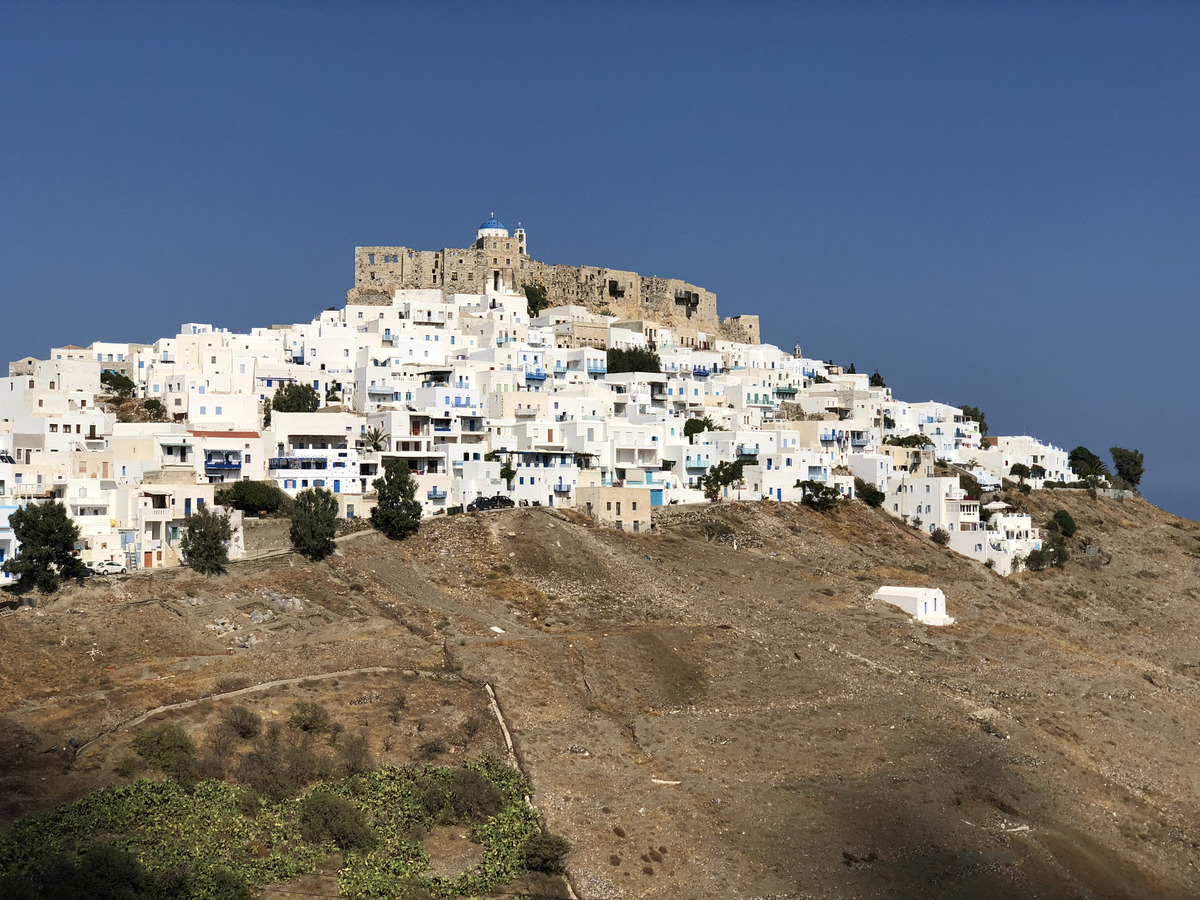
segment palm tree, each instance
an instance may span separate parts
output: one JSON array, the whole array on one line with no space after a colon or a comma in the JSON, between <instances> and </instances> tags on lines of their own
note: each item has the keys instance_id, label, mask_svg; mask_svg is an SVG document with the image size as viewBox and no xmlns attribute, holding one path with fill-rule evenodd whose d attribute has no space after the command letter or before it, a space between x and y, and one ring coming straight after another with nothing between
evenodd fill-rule
<instances>
[{"instance_id":1,"label":"palm tree","mask_svg":"<svg viewBox=\"0 0 1200 900\"><path fill-rule=\"evenodd\" d=\"M390 434L383 431L380 427L372 426L365 431L363 437L368 449L374 452L386 450L390 441Z\"/></svg>"}]
</instances>

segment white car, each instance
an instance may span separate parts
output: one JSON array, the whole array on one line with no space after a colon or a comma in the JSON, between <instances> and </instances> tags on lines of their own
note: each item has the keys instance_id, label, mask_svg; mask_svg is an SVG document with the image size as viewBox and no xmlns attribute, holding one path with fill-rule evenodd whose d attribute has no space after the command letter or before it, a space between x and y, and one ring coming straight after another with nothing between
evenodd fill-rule
<instances>
[{"instance_id":1,"label":"white car","mask_svg":"<svg viewBox=\"0 0 1200 900\"><path fill-rule=\"evenodd\" d=\"M113 560L98 562L92 566L92 571L97 575L127 574L127 567L123 564Z\"/></svg>"}]
</instances>

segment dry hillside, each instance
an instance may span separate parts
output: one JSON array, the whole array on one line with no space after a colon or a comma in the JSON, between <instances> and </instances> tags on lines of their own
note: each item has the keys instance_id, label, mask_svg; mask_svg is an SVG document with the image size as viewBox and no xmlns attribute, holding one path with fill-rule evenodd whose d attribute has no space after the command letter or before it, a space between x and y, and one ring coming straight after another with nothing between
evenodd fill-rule
<instances>
[{"instance_id":1,"label":"dry hillside","mask_svg":"<svg viewBox=\"0 0 1200 900\"><path fill-rule=\"evenodd\" d=\"M538 508L437 519L401 545L369 533L343 542L339 555L315 566L293 556L233 566L225 576L206 580L184 570L91 581L0 621L2 706L0 817L8 821L114 780L139 715L164 704L205 701L163 714L197 729L240 689L269 719L299 695L319 698L368 739L377 761L409 762L429 736L444 737L452 754L503 748L497 725L461 739L463 720L489 709L480 685L493 685L548 826L571 839L570 881L583 898L920 897L1192 897L1200 895L1200 794L1193 762L1200 732L1200 525L1172 517L1140 500L1115 501L1059 492L1026 499L1039 524L1064 506L1080 525L1067 568L1001 578L859 503L823 516L792 505L746 504L668 511L653 535L602 531L569 514ZM883 583L940 586L958 623L928 629L869 597ZM47 751L71 738L87 745L77 754Z\"/></svg>"}]
</instances>

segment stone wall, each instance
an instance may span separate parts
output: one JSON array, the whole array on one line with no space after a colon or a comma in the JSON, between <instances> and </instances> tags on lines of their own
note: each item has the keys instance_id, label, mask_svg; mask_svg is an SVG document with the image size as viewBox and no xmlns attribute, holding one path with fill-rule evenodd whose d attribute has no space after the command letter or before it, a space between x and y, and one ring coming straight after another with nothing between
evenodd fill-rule
<instances>
[{"instance_id":1,"label":"stone wall","mask_svg":"<svg viewBox=\"0 0 1200 900\"><path fill-rule=\"evenodd\" d=\"M499 284L519 291L523 283L545 284L549 306L579 305L595 313L626 319L649 319L670 326L689 336L701 332L725 339L749 343L760 343L758 316L737 316L723 320L718 316L716 294L698 286L679 280L599 267L550 265L525 256L521 237L484 236L472 248L447 248L440 251L419 251L403 247L356 247L355 252L355 285L347 294L348 304L387 304L389 292L399 289L440 289L445 293L483 293Z\"/></svg>"}]
</instances>

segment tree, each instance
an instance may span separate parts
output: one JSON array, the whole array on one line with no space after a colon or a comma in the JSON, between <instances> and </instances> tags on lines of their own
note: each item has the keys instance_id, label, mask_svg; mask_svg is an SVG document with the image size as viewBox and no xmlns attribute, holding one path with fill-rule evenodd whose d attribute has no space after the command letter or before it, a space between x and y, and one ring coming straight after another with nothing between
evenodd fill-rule
<instances>
[{"instance_id":1,"label":"tree","mask_svg":"<svg viewBox=\"0 0 1200 900\"><path fill-rule=\"evenodd\" d=\"M153 420L160 420L165 417L166 409L163 403L158 398L149 398L144 401L143 405L145 409L150 415Z\"/></svg>"},{"instance_id":2,"label":"tree","mask_svg":"<svg viewBox=\"0 0 1200 900\"><path fill-rule=\"evenodd\" d=\"M1009 475L1015 476L1019 478L1019 482L1023 485L1026 478L1030 477L1031 473L1030 467L1022 463L1014 463L1010 469Z\"/></svg>"},{"instance_id":3,"label":"tree","mask_svg":"<svg viewBox=\"0 0 1200 900\"><path fill-rule=\"evenodd\" d=\"M886 497L885 493L874 486L860 478L855 477L855 494L857 498L872 508L877 508L882 505Z\"/></svg>"},{"instance_id":4,"label":"tree","mask_svg":"<svg viewBox=\"0 0 1200 900\"><path fill-rule=\"evenodd\" d=\"M1129 450L1113 446L1110 450L1118 477L1127 482L1136 490L1144 473L1144 456L1139 450Z\"/></svg>"},{"instance_id":5,"label":"tree","mask_svg":"<svg viewBox=\"0 0 1200 900\"><path fill-rule=\"evenodd\" d=\"M852 362L846 370L846 374L858 374L854 363Z\"/></svg>"},{"instance_id":6,"label":"tree","mask_svg":"<svg viewBox=\"0 0 1200 900\"><path fill-rule=\"evenodd\" d=\"M100 381L103 388L107 389L109 393L117 397L126 399L131 397L135 388L135 384L133 380L126 376L111 370L106 370L100 374Z\"/></svg>"},{"instance_id":7,"label":"tree","mask_svg":"<svg viewBox=\"0 0 1200 900\"><path fill-rule=\"evenodd\" d=\"M959 486L965 493L966 499L973 500L979 500L982 495L981 487L977 479L970 475L964 473L959 475Z\"/></svg>"},{"instance_id":8,"label":"tree","mask_svg":"<svg viewBox=\"0 0 1200 900\"><path fill-rule=\"evenodd\" d=\"M192 569L201 574L210 575L222 573L228 561L228 550L226 545L232 534L228 517L206 506L201 506L197 511L184 519L185 533L181 542L182 551Z\"/></svg>"},{"instance_id":9,"label":"tree","mask_svg":"<svg viewBox=\"0 0 1200 900\"><path fill-rule=\"evenodd\" d=\"M371 426L363 433L364 441L369 450L373 452L379 452L387 449L390 441L390 435L380 427L376 426Z\"/></svg>"},{"instance_id":10,"label":"tree","mask_svg":"<svg viewBox=\"0 0 1200 900\"><path fill-rule=\"evenodd\" d=\"M985 414L981 409L971 406L960 406L963 416L978 423L980 434L985 437L988 433L988 427Z\"/></svg>"},{"instance_id":11,"label":"tree","mask_svg":"<svg viewBox=\"0 0 1200 900\"><path fill-rule=\"evenodd\" d=\"M832 510L843 498L836 486L810 480L796 482L796 486L802 489L802 503L810 508L822 513Z\"/></svg>"},{"instance_id":12,"label":"tree","mask_svg":"<svg viewBox=\"0 0 1200 900\"><path fill-rule=\"evenodd\" d=\"M740 482L743 476L744 460L731 461L723 461L711 467L706 475L701 477L700 484L706 498L710 500L718 500L722 490L726 486Z\"/></svg>"},{"instance_id":13,"label":"tree","mask_svg":"<svg viewBox=\"0 0 1200 900\"><path fill-rule=\"evenodd\" d=\"M1070 451L1068 459L1070 466L1081 480L1096 479L1103 479L1108 477L1110 473L1107 466L1100 457L1081 445Z\"/></svg>"},{"instance_id":14,"label":"tree","mask_svg":"<svg viewBox=\"0 0 1200 900\"><path fill-rule=\"evenodd\" d=\"M20 546L16 556L4 562L3 571L20 577L16 588L23 592L36 588L47 593L57 590L63 577L82 577L85 573L84 563L73 553L81 532L69 516L65 505L57 500L52 500L42 503L32 504L19 508L10 515L8 524Z\"/></svg>"},{"instance_id":15,"label":"tree","mask_svg":"<svg viewBox=\"0 0 1200 900\"><path fill-rule=\"evenodd\" d=\"M310 488L301 491L295 499L291 522L290 535L294 549L310 559L316 561L323 559L333 553L336 548L335 540L338 503L332 492L322 488Z\"/></svg>"},{"instance_id":16,"label":"tree","mask_svg":"<svg viewBox=\"0 0 1200 900\"><path fill-rule=\"evenodd\" d=\"M542 311L548 307L548 292L545 285L538 283L524 283L522 288L527 300L527 310L530 319L537 317Z\"/></svg>"},{"instance_id":17,"label":"tree","mask_svg":"<svg viewBox=\"0 0 1200 900\"><path fill-rule=\"evenodd\" d=\"M1053 524L1062 535L1066 538L1073 537L1077 530L1077 526L1072 516L1064 509L1060 509L1054 513L1052 520Z\"/></svg>"},{"instance_id":18,"label":"tree","mask_svg":"<svg viewBox=\"0 0 1200 900\"><path fill-rule=\"evenodd\" d=\"M274 482L240 481L215 491L215 502L219 505L238 509L244 512L253 514L268 513L275 513L287 508L291 501Z\"/></svg>"},{"instance_id":19,"label":"tree","mask_svg":"<svg viewBox=\"0 0 1200 900\"><path fill-rule=\"evenodd\" d=\"M512 491L512 483L517 474L516 470L512 465L510 459L506 458L499 473L501 478L506 483L508 490Z\"/></svg>"},{"instance_id":20,"label":"tree","mask_svg":"<svg viewBox=\"0 0 1200 900\"><path fill-rule=\"evenodd\" d=\"M629 349L611 348L607 349L607 373L639 372L654 373L661 373L661 361L657 354L647 349L634 347Z\"/></svg>"},{"instance_id":21,"label":"tree","mask_svg":"<svg viewBox=\"0 0 1200 900\"><path fill-rule=\"evenodd\" d=\"M416 485L406 463L399 459L387 459L384 463L384 477L374 479L373 486L378 494L377 507L370 512L372 525L391 539L403 539L417 532L422 512L422 505L415 499Z\"/></svg>"},{"instance_id":22,"label":"tree","mask_svg":"<svg viewBox=\"0 0 1200 900\"><path fill-rule=\"evenodd\" d=\"M889 445L913 449L920 449L928 446L932 446L933 442L927 435L917 433L901 437L892 435L884 438L883 443Z\"/></svg>"},{"instance_id":23,"label":"tree","mask_svg":"<svg viewBox=\"0 0 1200 900\"><path fill-rule=\"evenodd\" d=\"M945 528L937 527L931 534L931 539L936 543L942 546L948 545L951 539L951 535Z\"/></svg>"},{"instance_id":24,"label":"tree","mask_svg":"<svg viewBox=\"0 0 1200 900\"><path fill-rule=\"evenodd\" d=\"M878 369L876 369L869 381L870 387L885 388L886 384Z\"/></svg>"},{"instance_id":25,"label":"tree","mask_svg":"<svg viewBox=\"0 0 1200 900\"><path fill-rule=\"evenodd\" d=\"M316 389L310 385L292 382L288 382L279 387L271 399L271 409L276 412L314 412L320 407L320 397Z\"/></svg>"},{"instance_id":26,"label":"tree","mask_svg":"<svg viewBox=\"0 0 1200 900\"><path fill-rule=\"evenodd\" d=\"M690 440L694 435L702 432L719 430L710 417L706 416L699 418L690 418L685 422L684 431L684 436Z\"/></svg>"}]
</instances>

